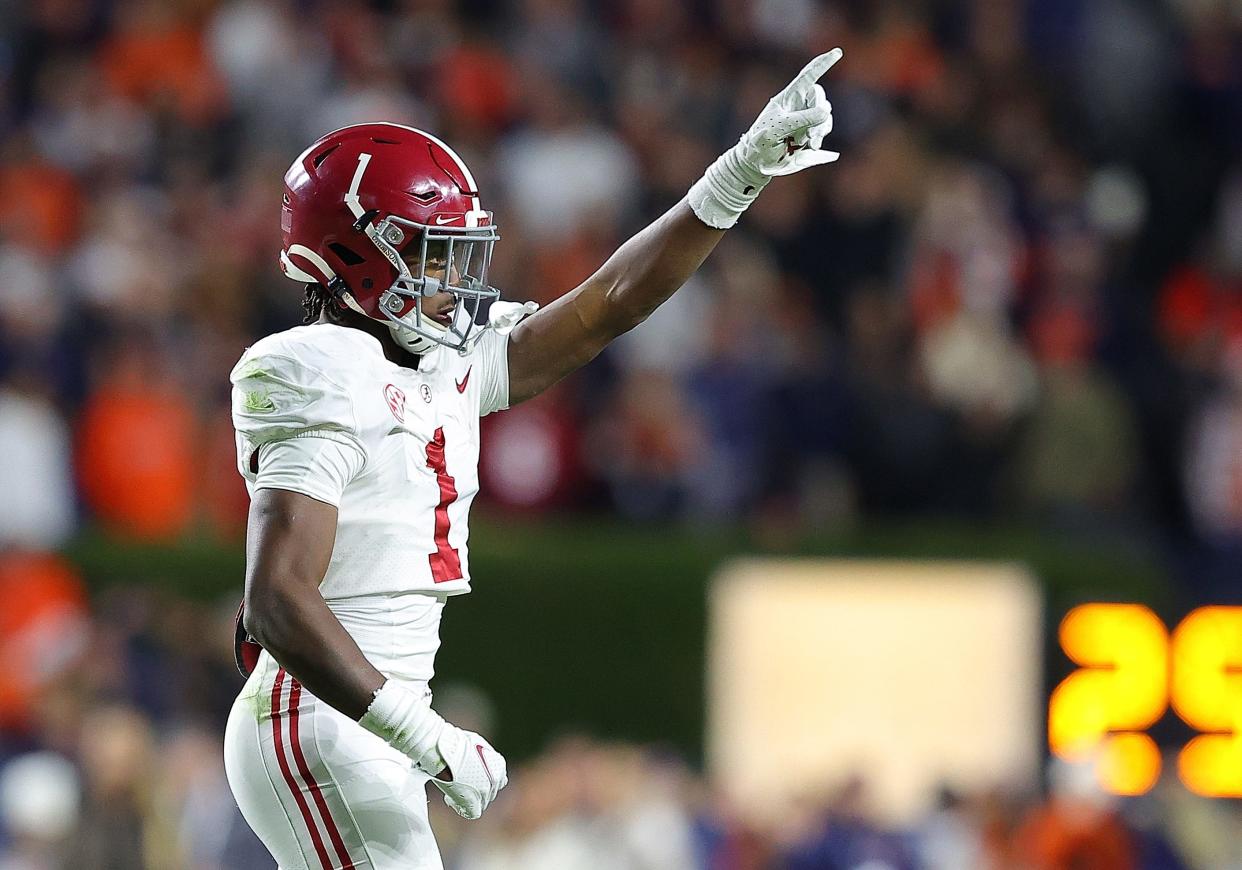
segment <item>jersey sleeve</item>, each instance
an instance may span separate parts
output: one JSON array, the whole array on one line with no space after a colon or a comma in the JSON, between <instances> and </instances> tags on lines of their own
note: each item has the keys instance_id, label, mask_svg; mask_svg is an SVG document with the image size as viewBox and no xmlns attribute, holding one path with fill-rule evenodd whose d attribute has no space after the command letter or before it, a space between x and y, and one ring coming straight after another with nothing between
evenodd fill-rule
<instances>
[{"instance_id":1,"label":"jersey sleeve","mask_svg":"<svg viewBox=\"0 0 1242 870\"><path fill-rule=\"evenodd\" d=\"M351 469L350 478L366 464L367 453L360 431L354 401L347 389L326 374L291 357L273 354L253 354L248 352L232 371L232 421L237 434L239 469L248 482L258 485L259 473L275 475L282 462L295 458L304 465L317 461L325 473ZM280 460L268 472L263 469L270 461L264 446L304 439L337 444L333 455L312 458L310 445L300 452L292 448L271 454ZM307 470L291 468L283 479L287 483ZM328 501L323 492L305 492L313 497ZM279 488L303 489L282 484ZM264 481L276 480L274 475Z\"/></svg>"},{"instance_id":2,"label":"jersey sleeve","mask_svg":"<svg viewBox=\"0 0 1242 870\"><path fill-rule=\"evenodd\" d=\"M254 489L272 488L288 490L306 495L319 501L339 507L345 488L361 469L364 463L362 453L344 442L312 435L265 443L257 448Z\"/></svg>"},{"instance_id":3,"label":"jersey sleeve","mask_svg":"<svg viewBox=\"0 0 1242 870\"><path fill-rule=\"evenodd\" d=\"M509 340L508 333L492 329L488 329L478 342L476 349L476 363L480 384L480 402L479 415L484 416L496 411L507 409L509 405L509 379L507 355Z\"/></svg>"}]
</instances>

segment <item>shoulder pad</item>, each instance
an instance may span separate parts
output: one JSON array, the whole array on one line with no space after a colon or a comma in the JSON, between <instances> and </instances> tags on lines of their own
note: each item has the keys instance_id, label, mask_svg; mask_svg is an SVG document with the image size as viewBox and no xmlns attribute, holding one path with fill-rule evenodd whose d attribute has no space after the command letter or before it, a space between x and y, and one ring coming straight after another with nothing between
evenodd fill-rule
<instances>
[{"instance_id":1,"label":"shoulder pad","mask_svg":"<svg viewBox=\"0 0 1242 870\"><path fill-rule=\"evenodd\" d=\"M350 337L332 334L351 330L324 330L311 341L298 329L268 337L247 350L231 372L233 422L236 430L255 445L314 431L336 431L358 438L359 425L350 388L351 375L349 362L358 360L358 347L331 347ZM374 341L360 332L359 337Z\"/></svg>"}]
</instances>

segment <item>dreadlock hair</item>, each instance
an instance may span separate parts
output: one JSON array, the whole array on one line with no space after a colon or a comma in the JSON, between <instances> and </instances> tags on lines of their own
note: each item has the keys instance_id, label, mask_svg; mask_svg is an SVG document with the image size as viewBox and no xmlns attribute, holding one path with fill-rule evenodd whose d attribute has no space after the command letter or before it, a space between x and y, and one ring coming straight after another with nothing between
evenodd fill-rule
<instances>
[{"instance_id":1,"label":"dreadlock hair","mask_svg":"<svg viewBox=\"0 0 1242 870\"><path fill-rule=\"evenodd\" d=\"M322 285L316 282L306 283L304 297L301 304L304 312L303 324L312 324L319 320L322 314L326 311L329 320L335 323L340 323L343 319L341 310L331 292Z\"/></svg>"}]
</instances>

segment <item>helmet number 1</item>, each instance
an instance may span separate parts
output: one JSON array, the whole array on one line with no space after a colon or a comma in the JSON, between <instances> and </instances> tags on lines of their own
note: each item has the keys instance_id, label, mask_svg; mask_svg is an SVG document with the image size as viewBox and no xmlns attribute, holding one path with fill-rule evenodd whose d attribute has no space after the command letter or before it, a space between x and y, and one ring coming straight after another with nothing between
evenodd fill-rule
<instances>
[{"instance_id":1,"label":"helmet number 1","mask_svg":"<svg viewBox=\"0 0 1242 870\"><path fill-rule=\"evenodd\" d=\"M440 426L426 446L427 466L435 472L440 494L440 498L435 511L434 541L437 549L429 555L429 563L434 583L441 583L459 579L463 576L459 552L450 546L448 539L450 524L448 508L458 497L454 478L449 474L446 466L444 429Z\"/></svg>"}]
</instances>

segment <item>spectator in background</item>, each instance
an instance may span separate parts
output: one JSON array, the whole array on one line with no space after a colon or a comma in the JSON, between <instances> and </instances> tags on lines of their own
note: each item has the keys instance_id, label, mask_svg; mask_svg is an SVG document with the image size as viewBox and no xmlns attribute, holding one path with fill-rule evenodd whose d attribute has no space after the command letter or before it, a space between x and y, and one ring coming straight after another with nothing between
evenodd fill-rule
<instances>
[{"instance_id":1,"label":"spectator in background","mask_svg":"<svg viewBox=\"0 0 1242 870\"><path fill-rule=\"evenodd\" d=\"M41 695L78 664L88 643L90 630L85 589L76 569L60 556L10 550L0 552L0 753L3 749L5 734L27 735L34 730L36 708Z\"/></svg>"},{"instance_id":2,"label":"spectator in background","mask_svg":"<svg viewBox=\"0 0 1242 870\"><path fill-rule=\"evenodd\" d=\"M866 788L862 779L857 778L846 782L827 800L815 829L786 851L783 864L789 870L805 870L867 868L878 870L915 870L915 860L903 838L883 830L872 821L866 807Z\"/></svg>"},{"instance_id":3,"label":"spectator in background","mask_svg":"<svg viewBox=\"0 0 1242 870\"><path fill-rule=\"evenodd\" d=\"M159 755L168 762L160 766L155 792L155 813L176 837L166 845L173 855L172 865L183 870L263 870L273 864L270 855L240 816L227 783L216 730L205 725L192 724L180 728L164 740Z\"/></svg>"},{"instance_id":4,"label":"spectator in background","mask_svg":"<svg viewBox=\"0 0 1242 870\"><path fill-rule=\"evenodd\" d=\"M35 752L17 757L0 767L0 870L59 870L64 866L69 840L78 822L80 796L77 770L67 759L50 752Z\"/></svg>"},{"instance_id":5,"label":"spectator in background","mask_svg":"<svg viewBox=\"0 0 1242 870\"><path fill-rule=\"evenodd\" d=\"M0 380L0 455L5 459L0 465L0 488L7 506L0 514L0 551L8 545L50 551L64 544L76 525L76 507L71 468L69 427L53 404L51 386L32 371L12 373L7 380Z\"/></svg>"},{"instance_id":6,"label":"spectator in background","mask_svg":"<svg viewBox=\"0 0 1242 870\"><path fill-rule=\"evenodd\" d=\"M317 20L298 17L296 3L250 1L221 4L205 29L205 43L212 65L219 70L234 110L243 116L247 146L286 152L297 149L309 134L313 139L323 132L304 130L320 96L329 88L331 79L331 56L326 33L316 26Z\"/></svg>"},{"instance_id":7,"label":"spectator in background","mask_svg":"<svg viewBox=\"0 0 1242 870\"><path fill-rule=\"evenodd\" d=\"M917 850L922 870L960 870L964 868L981 868L986 866L983 833L977 819L973 817L969 803L947 787L940 791L937 808L923 820L917 839Z\"/></svg>"},{"instance_id":8,"label":"spectator in background","mask_svg":"<svg viewBox=\"0 0 1242 870\"><path fill-rule=\"evenodd\" d=\"M1206 546L1197 574L1200 594L1214 601L1238 602L1238 567L1242 558L1242 332L1228 341L1220 357L1220 386L1206 401L1191 426L1186 448L1186 494L1196 529Z\"/></svg>"},{"instance_id":9,"label":"spectator in background","mask_svg":"<svg viewBox=\"0 0 1242 870\"><path fill-rule=\"evenodd\" d=\"M1043 805L1031 809L1017 832L1012 856L1020 870L1073 870L1080 867L1089 867L1093 870L1137 870L1138 864L1132 835L1116 811L1115 800L1101 791L1095 779L1094 765L1090 763L1072 764L1058 759L1051 761L1049 771L1049 797Z\"/></svg>"},{"instance_id":10,"label":"spectator in background","mask_svg":"<svg viewBox=\"0 0 1242 870\"><path fill-rule=\"evenodd\" d=\"M77 180L71 173L49 162L37 148L28 133L7 137L0 146L0 227L5 238L32 253L47 257L63 254L75 240L78 231L83 201Z\"/></svg>"},{"instance_id":11,"label":"spectator in background","mask_svg":"<svg viewBox=\"0 0 1242 870\"><path fill-rule=\"evenodd\" d=\"M1234 169L1221 194L1214 225L1201 242L1200 256L1171 274L1163 287L1158 312L1161 335L1175 360L1188 375L1189 408L1181 465L1184 492L1195 534L1202 543L1201 551L1191 557L1191 574L1199 596L1216 601L1236 601L1242 545L1242 255L1233 247L1242 234L1242 170Z\"/></svg>"},{"instance_id":12,"label":"spectator in background","mask_svg":"<svg viewBox=\"0 0 1242 870\"><path fill-rule=\"evenodd\" d=\"M137 338L117 347L108 379L90 395L79 422L79 469L85 497L98 518L116 532L138 538L167 539L185 532L194 512L194 424L192 407L162 370L162 359L156 348Z\"/></svg>"},{"instance_id":13,"label":"spectator in background","mask_svg":"<svg viewBox=\"0 0 1242 870\"><path fill-rule=\"evenodd\" d=\"M685 507L690 480L702 458L705 444L700 421L690 408L687 397L677 381L660 371L635 372L618 387L609 409L588 436L586 447L588 457L596 463L595 472L608 483L613 503L621 515L638 520L659 520L681 514Z\"/></svg>"},{"instance_id":14,"label":"spectator in background","mask_svg":"<svg viewBox=\"0 0 1242 870\"><path fill-rule=\"evenodd\" d=\"M1029 340L1040 368L1040 396L1020 446L1019 492L1022 503L1067 528L1095 530L1131 520L1130 504L1135 492L1137 457L1136 427L1124 395L1112 377L1093 361L1101 329L1098 292L1104 255L1101 241L1088 230L1077 228L1054 235L1045 245L1046 281L1030 318Z\"/></svg>"},{"instance_id":15,"label":"spectator in background","mask_svg":"<svg viewBox=\"0 0 1242 870\"><path fill-rule=\"evenodd\" d=\"M997 510L999 474L1018 422L1029 412L1035 400L1036 376L1027 351L1014 335L1009 313L1015 299L1022 238L1014 222L1011 192L997 175L980 165L949 163L933 179L927 191L926 205L914 229L910 300L919 347L920 372L933 402L954 416L953 453L945 461L954 470L941 481L947 507L979 515Z\"/></svg>"},{"instance_id":16,"label":"spectator in background","mask_svg":"<svg viewBox=\"0 0 1242 870\"><path fill-rule=\"evenodd\" d=\"M106 174L140 172L154 156L156 130L154 119L139 106L110 90L94 66L85 58L47 66L38 80L39 104L31 120L34 142L39 152L57 167L80 178Z\"/></svg>"},{"instance_id":17,"label":"spectator in background","mask_svg":"<svg viewBox=\"0 0 1242 870\"><path fill-rule=\"evenodd\" d=\"M506 169L499 179L504 197L533 245L562 244L580 234L611 230L633 219L638 192L641 188L636 159L625 142L598 122L584 95L547 75L531 70L525 85L529 125L502 142L497 160Z\"/></svg>"},{"instance_id":18,"label":"spectator in background","mask_svg":"<svg viewBox=\"0 0 1242 870\"><path fill-rule=\"evenodd\" d=\"M111 90L122 97L171 114L191 126L206 125L219 116L225 106L223 88L203 44L201 24L191 7L154 0L122 0L116 4L114 26L101 47L100 66Z\"/></svg>"},{"instance_id":19,"label":"spectator in background","mask_svg":"<svg viewBox=\"0 0 1242 870\"><path fill-rule=\"evenodd\" d=\"M157 769L154 738L149 721L137 711L124 706L102 706L90 712L82 724L80 752L84 784L84 798L80 824L74 836L67 866L102 870L171 870L170 831L158 829L155 816L151 814L152 789Z\"/></svg>"},{"instance_id":20,"label":"spectator in background","mask_svg":"<svg viewBox=\"0 0 1242 870\"><path fill-rule=\"evenodd\" d=\"M503 815L490 831L467 845L457 857L456 870L564 870L587 867L603 870L681 870L695 865L692 824L683 802L686 775L674 764L661 761L635 748L569 739L520 774L524 786L511 801L497 803Z\"/></svg>"}]
</instances>

